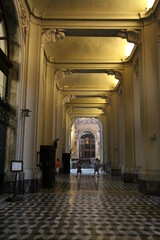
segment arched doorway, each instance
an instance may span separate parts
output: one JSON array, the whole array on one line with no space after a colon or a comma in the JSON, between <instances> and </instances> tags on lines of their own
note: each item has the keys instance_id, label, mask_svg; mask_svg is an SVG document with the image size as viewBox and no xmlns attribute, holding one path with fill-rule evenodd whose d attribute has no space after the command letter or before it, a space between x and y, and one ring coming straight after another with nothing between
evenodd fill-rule
<instances>
[{"instance_id":1,"label":"arched doorway","mask_svg":"<svg viewBox=\"0 0 160 240\"><path fill-rule=\"evenodd\" d=\"M103 160L103 146L102 133L102 129L101 122L98 120L94 118L84 118L80 117L82 118L78 118L72 123L71 130L70 140L71 144L71 159L88 158L94 158L96 157ZM89 141L90 138L90 146L85 146L85 140ZM88 151L83 148L88 147L89 147L89 152L91 153L87 153ZM89 136L86 135L89 134ZM94 144L93 142L94 139ZM81 143L81 148L80 146Z\"/></svg>"},{"instance_id":2,"label":"arched doorway","mask_svg":"<svg viewBox=\"0 0 160 240\"><path fill-rule=\"evenodd\" d=\"M95 138L92 132L88 131L84 131L86 132L83 132L81 136L79 145L80 147L79 154L79 158L85 159L88 158L95 158Z\"/></svg>"}]
</instances>

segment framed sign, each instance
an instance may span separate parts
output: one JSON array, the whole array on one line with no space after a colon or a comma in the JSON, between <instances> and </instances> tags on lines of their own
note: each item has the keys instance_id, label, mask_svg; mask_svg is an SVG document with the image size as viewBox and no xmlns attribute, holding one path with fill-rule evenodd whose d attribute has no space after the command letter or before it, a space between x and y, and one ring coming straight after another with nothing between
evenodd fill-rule
<instances>
[{"instance_id":1,"label":"framed sign","mask_svg":"<svg viewBox=\"0 0 160 240\"><path fill-rule=\"evenodd\" d=\"M23 170L23 161L16 160L12 160L11 163L11 171L14 172L22 172Z\"/></svg>"}]
</instances>

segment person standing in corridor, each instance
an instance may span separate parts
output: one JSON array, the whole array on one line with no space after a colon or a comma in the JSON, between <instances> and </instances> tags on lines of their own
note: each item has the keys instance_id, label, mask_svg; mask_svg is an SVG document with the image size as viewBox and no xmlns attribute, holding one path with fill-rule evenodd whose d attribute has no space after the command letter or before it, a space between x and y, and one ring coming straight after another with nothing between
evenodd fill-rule
<instances>
[{"instance_id":1,"label":"person standing in corridor","mask_svg":"<svg viewBox=\"0 0 160 240\"><path fill-rule=\"evenodd\" d=\"M94 169L94 176L95 176L97 172L97 177L99 177L99 167L100 161L97 157L95 160Z\"/></svg>"},{"instance_id":2,"label":"person standing in corridor","mask_svg":"<svg viewBox=\"0 0 160 240\"><path fill-rule=\"evenodd\" d=\"M59 158L57 158L56 167L56 174L59 175L60 163Z\"/></svg>"}]
</instances>

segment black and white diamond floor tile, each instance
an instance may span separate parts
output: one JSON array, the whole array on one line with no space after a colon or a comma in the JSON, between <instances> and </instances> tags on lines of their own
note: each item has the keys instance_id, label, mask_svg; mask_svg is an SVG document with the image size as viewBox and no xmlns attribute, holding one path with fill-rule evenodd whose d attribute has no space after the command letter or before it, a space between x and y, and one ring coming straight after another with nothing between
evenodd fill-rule
<instances>
[{"instance_id":1,"label":"black and white diamond floor tile","mask_svg":"<svg viewBox=\"0 0 160 240\"><path fill-rule=\"evenodd\" d=\"M59 239L72 240L80 239L87 240L96 240L100 239L109 240L160 240L160 198L155 196L146 196L139 193L135 184L124 184L119 178L112 178L104 173L100 175L99 179L93 177L93 173L86 173L77 179L76 174L62 175L56 178L56 182L52 189L45 189L40 193L36 194L26 195L23 201L10 203L0 210L0 239L9 240L7 239L17 240L26 239L30 240L35 239L44 239L61 240Z\"/></svg>"}]
</instances>

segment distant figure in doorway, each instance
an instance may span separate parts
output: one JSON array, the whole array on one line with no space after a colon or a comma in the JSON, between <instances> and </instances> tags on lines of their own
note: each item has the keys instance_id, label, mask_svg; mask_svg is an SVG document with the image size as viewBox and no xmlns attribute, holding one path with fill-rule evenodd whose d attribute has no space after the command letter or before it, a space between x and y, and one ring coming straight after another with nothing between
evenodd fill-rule
<instances>
[{"instance_id":1,"label":"distant figure in doorway","mask_svg":"<svg viewBox=\"0 0 160 240\"><path fill-rule=\"evenodd\" d=\"M56 167L56 174L59 175L60 163L59 158L57 158Z\"/></svg>"},{"instance_id":2,"label":"distant figure in doorway","mask_svg":"<svg viewBox=\"0 0 160 240\"><path fill-rule=\"evenodd\" d=\"M77 178L79 173L81 175L82 172L81 167L80 161L78 161L77 164Z\"/></svg>"},{"instance_id":3,"label":"distant figure in doorway","mask_svg":"<svg viewBox=\"0 0 160 240\"><path fill-rule=\"evenodd\" d=\"M95 176L97 172L97 177L99 177L99 169L100 161L97 157L95 160L94 167L94 176Z\"/></svg>"}]
</instances>

